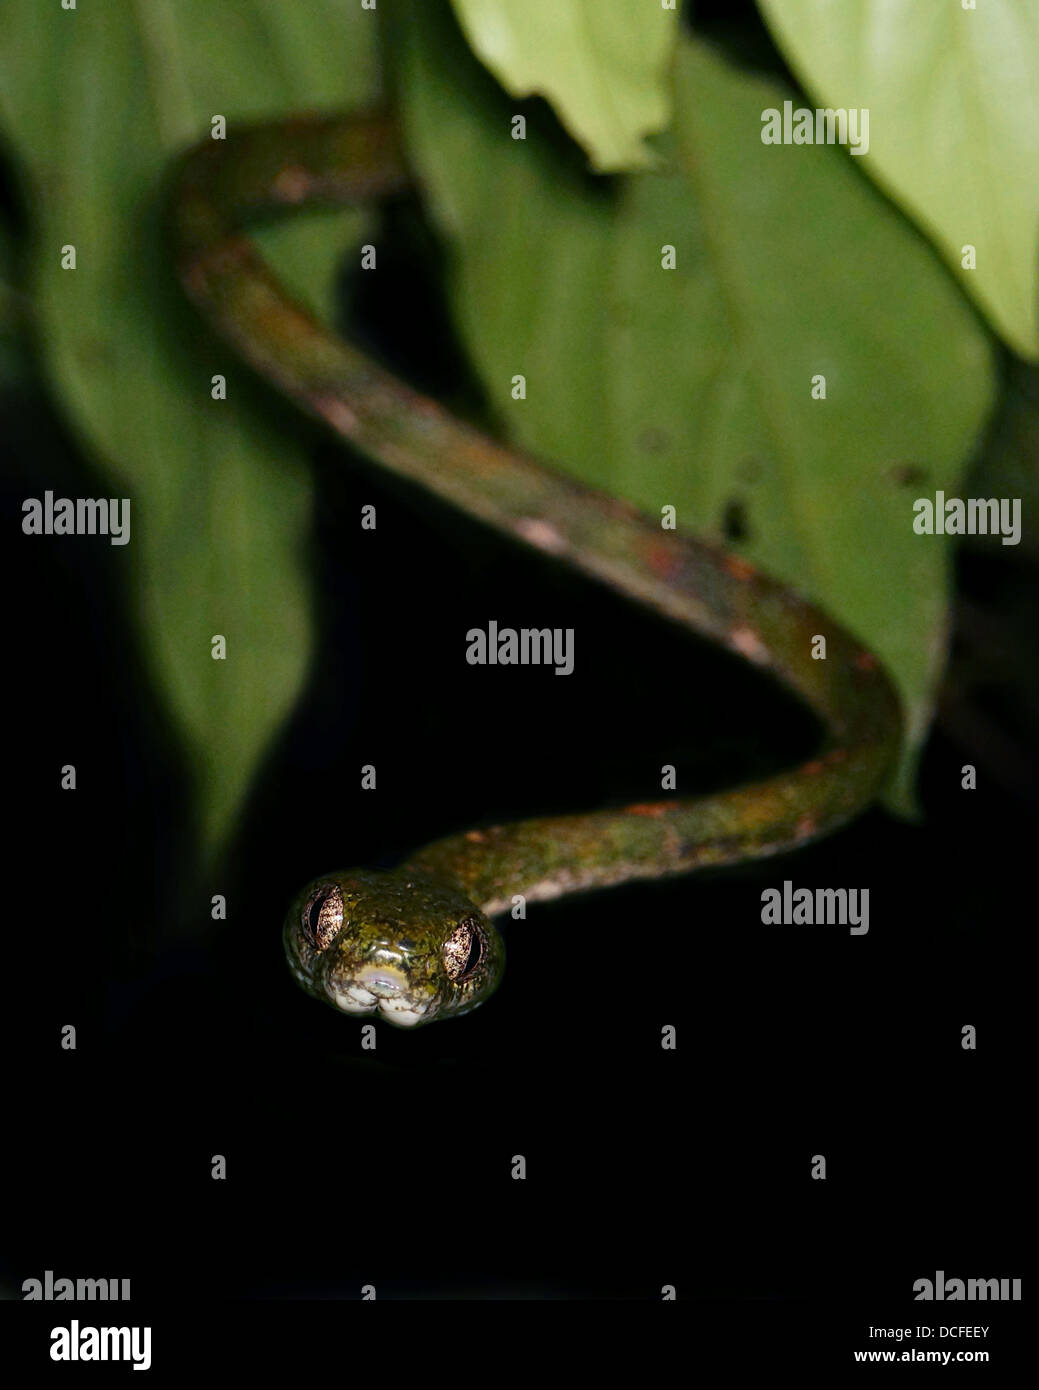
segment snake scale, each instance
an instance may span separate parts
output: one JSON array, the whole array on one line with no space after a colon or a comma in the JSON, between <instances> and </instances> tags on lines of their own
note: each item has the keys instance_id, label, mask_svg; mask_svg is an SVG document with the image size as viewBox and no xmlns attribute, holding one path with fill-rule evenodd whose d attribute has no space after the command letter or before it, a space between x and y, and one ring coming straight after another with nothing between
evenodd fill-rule
<instances>
[{"instance_id":1,"label":"snake scale","mask_svg":"<svg viewBox=\"0 0 1039 1390\"><path fill-rule=\"evenodd\" d=\"M468 514L570 565L663 616L728 648L781 681L816 711L826 732L813 759L761 782L690 800L676 796L636 805L472 829L420 848L403 867L387 872L359 869L322 875L304 887L289 909L282 932L286 954L294 977L309 994L352 1016L374 1015L405 1028L466 1013L487 999L502 977L505 947L493 920L520 895L528 902L771 855L827 834L865 808L881 789L899 746L901 715L893 685L876 658L819 609L737 556L684 536L486 437L407 385L313 318L284 292L247 235L249 221L312 203L361 202L403 190L410 180L395 125L379 115L303 118L231 131L223 141L207 139L185 155L176 169L171 218L178 273L190 298L213 327L270 383L376 463L413 481ZM812 659L812 643L818 635L826 638L826 659Z\"/></svg>"}]
</instances>

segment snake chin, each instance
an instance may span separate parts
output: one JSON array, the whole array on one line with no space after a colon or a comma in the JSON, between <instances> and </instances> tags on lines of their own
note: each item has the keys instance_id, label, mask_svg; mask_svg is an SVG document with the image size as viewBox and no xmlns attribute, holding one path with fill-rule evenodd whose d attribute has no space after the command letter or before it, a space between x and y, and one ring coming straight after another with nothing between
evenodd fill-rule
<instances>
[{"instance_id":1,"label":"snake chin","mask_svg":"<svg viewBox=\"0 0 1039 1390\"><path fill-rule=\"evenodd\" d=\"M344 981L340 978L329 981L327 987L330 998L341 1011L357 1016L379 1014L385 1021L400 1027L414 1027L435 1015L436 997L419 998L409 989L407 977L403 971L383 962L360 971L354 978Z\"/></svg>"},{"instance_id":2,"label":"snake chin","mask_svg":"<svg viewBox=\"0 0 1039 1390\"><path fill-rule=\"evenodd\" d=\"M391 1001L380 1001L379 1008L382 1017L388 1022L400 1027L413 1027L426 1021L427 1008L411 1009L401 1004L395 1004Z\"/></svg>"},{"instance_id":3,"label":"snake chin","mask_svg":"<svg viewBox=\"0 0 1039 1390\"><path fill-rule=\"evenodd\" d=\"M377 1013L388 1023L401 1027L412 1027L431 1020L431 1005L394 997L378 997L359 985L351 985L342 990L331 988L329 994L336 1007L345 1013L355 1016L370 1016Z\"/></svg>"}]
</instances>

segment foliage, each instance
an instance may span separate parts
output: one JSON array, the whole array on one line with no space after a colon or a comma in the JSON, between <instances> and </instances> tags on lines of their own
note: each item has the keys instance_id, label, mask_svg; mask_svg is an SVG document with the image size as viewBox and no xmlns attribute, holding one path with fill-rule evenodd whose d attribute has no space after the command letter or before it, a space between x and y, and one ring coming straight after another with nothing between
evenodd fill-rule
<instances>
[{"instance_id":1,"label":"foliage","mask_svg":"<svg viewBox=\"0 0 1039 1390\"><path fill-rule=\"evenodd\" d=\"M912 497L955 490L992 404L994 333L1020 354L1036 356L1036 232L1039 221L1039 86L1024 0L987 0L984 15L923 5L898 27L880 0L762 0L763 15L811 96L745 68L680 28L672 11L646 0L408 0L372 11L350 0L81 1L75 11L33 0L0 0L0 123L32 224L19 245L1 228L0 340L5 381L28 369L20 330L27 319L50 394L90 455L133 503L132 583L142 640L195 774L200 821L210 852L225 844L257 767L303 686L312 642L305 546L312 495L303 450L237 363L198 326L171 277L162 229L164 182L171 156L224 115L229 123L305 109L371 106L382 92L378 27L428 211L444 239L452 314L504 435L579 477L654 510L670 501L689 530L726 539L811 594L886 657L906 698L911 738L894 800L910 805L913 758L925 733L943 660L949 580L949 539L912 535ZM308 218L264 233L265 248L295 289L328 314L338 258L362 239L363 213ZM762 110L816 100L872 108L871 151L763 145ZM960 271L959 247L977 244L978 270ZM210 638L227 637L228 660L211 660ZM227 377L228 400L211 399L213 375ZM61 269L61 247L76 245L76 270ZM527 376L527 399L511 399L515 373ZM527 118L526 140L514 139L517 111ZM962 291L972 295L992 327L976 318Z\"/></svg>"}]
</instances>

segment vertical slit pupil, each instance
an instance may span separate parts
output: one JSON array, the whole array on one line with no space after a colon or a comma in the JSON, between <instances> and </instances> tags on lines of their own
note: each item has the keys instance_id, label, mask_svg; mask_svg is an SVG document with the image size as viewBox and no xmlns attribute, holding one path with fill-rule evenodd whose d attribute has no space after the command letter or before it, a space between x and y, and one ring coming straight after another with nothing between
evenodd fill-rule
<instances>
[{"instance_id":1,"label":"vertical slit pupil","mask_svg":"<svg viewBox=\"0 0 1039 1390\"><path fill-rule=\"evenodd\" d=\"M472 972L478 966L482 953L482 947L479 934L475 929L470 929L470 937L469 948L464 968L462 973L463 977Z\"/></svg>"},{"instance_id":2,"label":"vertical slit pupil","mask_svg":"<svg viewBox=\"0 0 1039 1390\"><path fill-rule=\"evenodd\" d=\"M308 916L308 922L312 935L317 938L319 922L322 908L329 898L331 890L326 888L319 893L312 903Z\"/></svg>"}]
</instances>

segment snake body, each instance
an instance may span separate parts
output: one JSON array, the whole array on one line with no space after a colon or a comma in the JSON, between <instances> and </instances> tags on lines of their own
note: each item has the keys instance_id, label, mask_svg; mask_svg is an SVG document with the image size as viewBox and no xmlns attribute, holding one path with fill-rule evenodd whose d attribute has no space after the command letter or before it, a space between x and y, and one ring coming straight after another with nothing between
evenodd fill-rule
<instances>
[{"instance_id":1,"label":"snake body","mask_svg":"<svg viewBox=\"0 0 1039 1390\"><path fill-rule=\"evenodd\" d=\"M212 325L264 377L372 460L430 490L472 516L555 557L748 660L792 689L821 717L826 734L813 759L764 781L692 800L673 797L630 806L474 829L434 842L391 873L358 870L322 875L302 889L285 918L283 939L290 968L305 991L351 1015L375 1014L404 1027L464 1013L486 1000L501 978L505 951L492 919L521 896L526 902L766 856L823 836L851 818L877 796L898 750L901 720L897 696L879 661L818 608L732 554L684 536L490 439L403 383L291 301L245 232L250 220L310 203L359 202L402 190L409 180L395 127L383 117L311 117L230 132L224 141L206 140L182 158L171 202L177 269L188 294ZM813 659L813 641L826 637L825 659Z\"/></svg>"}]
</instances>

